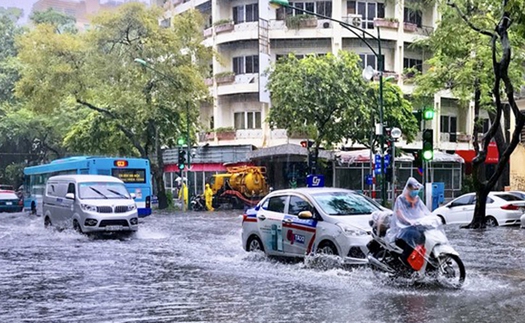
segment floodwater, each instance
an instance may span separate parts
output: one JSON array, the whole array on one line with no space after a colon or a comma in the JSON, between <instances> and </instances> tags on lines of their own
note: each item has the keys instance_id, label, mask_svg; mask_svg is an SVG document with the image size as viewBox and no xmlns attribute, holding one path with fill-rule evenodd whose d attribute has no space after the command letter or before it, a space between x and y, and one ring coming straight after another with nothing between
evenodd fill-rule
<instances>
[{"instance_id":1,"label":"floodwater","mask_svg":"<svg viewBox=\"0 0 525 323\"><path fill-rule=\"evenodd\" d=\"M447 234L453 246L459 251L467 270L467 281L461 290L449 290L434 286L398 286L377 282L368 268L336 268L325 270L299 262L288 263L245 252L241 246L241 220L237 211L222 211L213 213L157 214L141 219L139 233L128 239L95 239L67 230L60 232L44 229L43 219L21 214L0 214L0 322L294 322L522 322L525 314L525 230L517 228L496 228L481 232L447 227Z\"/></svg>"}]
</instances>

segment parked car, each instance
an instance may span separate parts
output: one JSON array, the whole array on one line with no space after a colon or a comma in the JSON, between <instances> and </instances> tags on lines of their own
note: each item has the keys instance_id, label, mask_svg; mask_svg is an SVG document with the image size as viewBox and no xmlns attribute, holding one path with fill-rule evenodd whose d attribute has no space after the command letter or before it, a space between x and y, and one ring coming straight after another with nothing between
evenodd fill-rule
<instances>
[{"instance_id":1,"label":"parked car","mask_svg":"<svg viewBox=\"0 0 525 323\"><path fill-rule=\"evenodd\" d=\"M0 184L0 190L1 190L4 191L2 190L14 191L14 187L11 185L4 184Z\"/></svg>"},{"instance_id":2,"label":"parked car","mask_svg":"<svg viewBox=\"0 0 525 323\"><path fill-rule=\"evenodd\" d=\"M372 212L380 210L380 208L361 195L349 190L337 188L300 188L274 191L261 200L256 207L247 210L243 216L242 229L242 243L245 251L262 251L271 256L300 257L313 253L322 253L340 256L345 264L366 264L367 244L370 240L369 232L371 228L369 224Z\"/></svg>"},{"instance_id":3,"label":"parked car","mask_svg":"<svg viewBox=\"0 0 525 323\"><path fill-rule=\"evenodd\" d=\"M488 226L498 226L520 224L520 217L525 213L525 200L508 192L490 192L487 197L486 212L486 222ZM475 193L468 193L457 198L445 205L434 210L432 214L439 216L445 224L467 224L471 222L473 217L476 199Z\"/></svg>"},{"instance_id":4,"label":"parked car","mask_svg":"<svg viewBox=\"0 0 525 323\"><path fill-rule=\"evenodd\" d=\"M515 195L525 200L525 192L521 191L509 191L507 192Z\"/></svg>"},{"instance_id":5,"label":"parked car","mask_svg":"<svg viewBox=\"0 0 525 323\"><path fill-rule=\"evenodd\" d=\"M0 212L21 212L23 209L23 202L13 191L9 190L0 190Z\"/></svg>"}]
</instances>

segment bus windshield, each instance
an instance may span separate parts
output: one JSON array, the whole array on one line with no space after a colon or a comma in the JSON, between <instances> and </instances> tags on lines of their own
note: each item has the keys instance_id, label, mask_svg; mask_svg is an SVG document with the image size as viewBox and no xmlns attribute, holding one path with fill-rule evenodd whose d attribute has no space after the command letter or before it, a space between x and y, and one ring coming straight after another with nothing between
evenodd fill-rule
<instances>
[{"instance_id":1,"label":"bus windshield","mask_svg":"<svg viewBox=\"0 0 525 323\"><path fill-rule=\"evenodd\" d=\"M90 182L86 183L79 183L79 198L82 199L131 199L131 198L126 188L123 184L119 183L107 182Z\"/></svg>"}]
</instances>

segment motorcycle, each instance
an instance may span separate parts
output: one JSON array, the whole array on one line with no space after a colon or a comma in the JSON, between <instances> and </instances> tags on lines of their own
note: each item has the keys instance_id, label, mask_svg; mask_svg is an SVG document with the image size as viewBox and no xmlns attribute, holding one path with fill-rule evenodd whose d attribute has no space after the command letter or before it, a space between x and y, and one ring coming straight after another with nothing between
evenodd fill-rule
<instances>
[{"instance_id":1,"label":"motorcycle","mask_svg":"<svg viewBox=\"0 0 525 323\"><path fill-rule=\"evenodd\" d=\"M196 195L191 197L190 202L191 209L194 211L204 211L206 210L205 201L204 197L201 195Z\"/></svg>"},{"instance_id":2,"label":"motorcycle","mask_svg":"<svg viewBox=\"0 0 525 323\"><path fill-rule=\"evenodd\" d=\"M424 234L425 240L423 244L412 246L413 250L409 256L406 265L401 259L403 249L386 239L386 232L389 226L391 213L383 212L376 212L370 222L372 239L368 244L369 253L367 257L371 269L378 278L387 278L391 280L406 279L411 283L417 283L429 278L436 281L444 287L458 289L463 285L466 274L464 265L458 254L449 243L444 231L441 219L431 215L421 218L416 224L417 229Z\"/></svg>"}]
</instances>

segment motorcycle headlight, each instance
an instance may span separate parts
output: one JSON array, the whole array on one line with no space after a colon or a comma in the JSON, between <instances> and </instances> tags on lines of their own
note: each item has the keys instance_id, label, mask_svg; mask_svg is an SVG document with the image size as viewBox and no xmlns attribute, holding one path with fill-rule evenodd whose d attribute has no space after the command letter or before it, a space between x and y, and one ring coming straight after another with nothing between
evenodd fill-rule
<instances>
[{"instance_id":1,"label":"motorcycle headlight","mask_svg":"<svg viewBox=\"0 0 525 323\"><path fill-rule=\"evenodd\" d=\"M363 236L367 235L367 232L364 230L341 223L337 223L337 226L342 230L345 235L352 236Z\"/></svg>"},{"instance_id":2,"label":"motorcycle headlight","mask_svg":"<svg viewBox=\"0 0 525 323\"><path fill-rule=\"evenodd\" d=\"M97 212L97 207L92 205L86 204L81 204L81 208L85 211Z\"/></svg>"}]
</instances>

